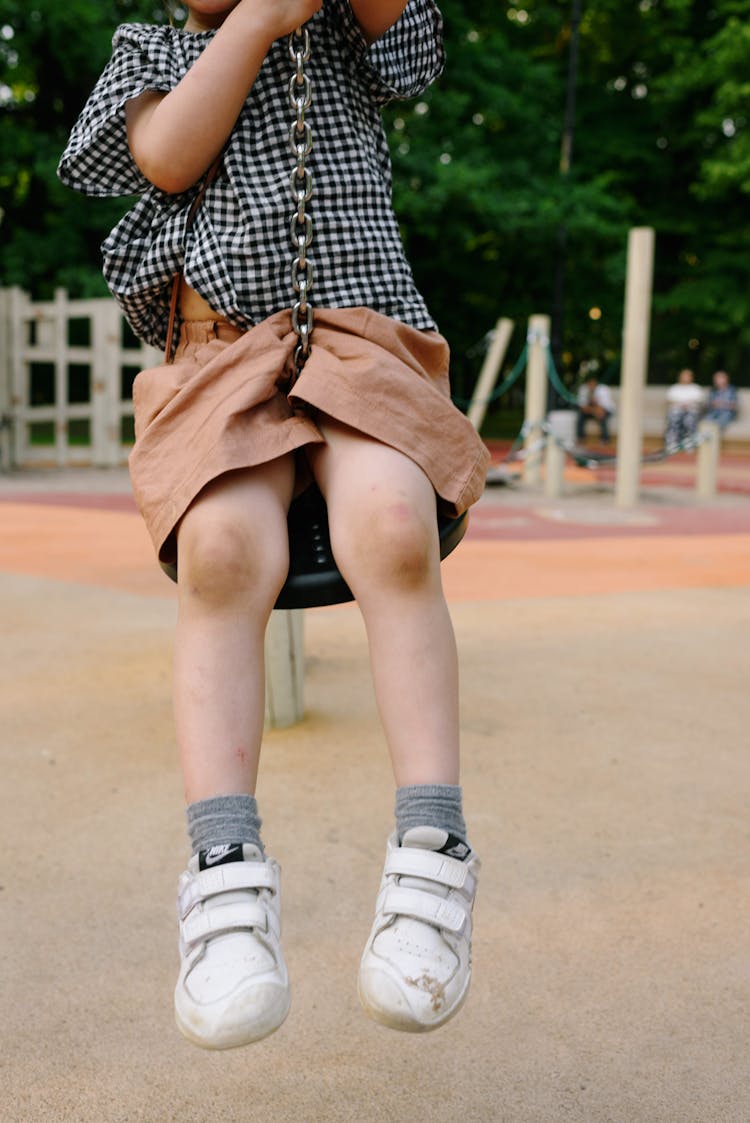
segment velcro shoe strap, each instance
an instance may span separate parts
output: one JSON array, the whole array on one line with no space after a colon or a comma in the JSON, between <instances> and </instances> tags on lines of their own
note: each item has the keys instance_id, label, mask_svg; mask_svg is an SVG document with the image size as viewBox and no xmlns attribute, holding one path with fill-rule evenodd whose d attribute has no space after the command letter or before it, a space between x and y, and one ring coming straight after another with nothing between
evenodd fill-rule
<instances>
[{"instance_id":1,"label":"velcro shoe strap","mask_svg":"<svg viewBox=\"0 0 750 1123\"><path fill-rule=\"evenodd\" d=\"M386 916L390 914L409 917L459 935L466 925L467 914L460 904L438 897L431 893L417 889L390 886L384 894L382 910Z\"/></svg>"},{"instance_id":2,"label":"velcro shoe strap","mask_svg":"<svg viewBox=\"0 0 750 1123\"><path fill-rule=\"evenodd\" d=\"M190 946L217 935L244 929L259 929L265 932L268 927L268 913L261 903L253 901L235 903L204 910L188 918L182 925L182 937L186 945Z\"/></svg>"},{"instance_id":3,"label":"velcro shoe strap","mask_svg":"<svg viewBox=\"0 0 750 1123\"><path fill-rule=\"evenodd\" d=\"M179 901L181 917L185 917L197 902L225 892L243 890L278 889L276 868L266 862L245 861L218 866L200 872L186 884L180 895Z\"/></svg>"},{"instance_id":4,"label":"velcro shoe strap","mask_svg":"<svg viewBox=\"0 0 750 1123\"><path fill-rule=\"evenodd\" d=\"M439 853L414 847L400 847L392 850L387 857L385 865L385 874L423 878L453 889L466 889L472 894L474 879L466 863Z\"/></svg>"}]
</instances>

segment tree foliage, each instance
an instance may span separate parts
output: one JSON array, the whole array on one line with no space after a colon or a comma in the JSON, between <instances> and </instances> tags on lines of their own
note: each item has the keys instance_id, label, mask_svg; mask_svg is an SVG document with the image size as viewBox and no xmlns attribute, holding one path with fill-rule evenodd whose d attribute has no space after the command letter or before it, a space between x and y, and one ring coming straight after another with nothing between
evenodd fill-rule
<instances>
[{"instance_id":1,"label":"tree foliage","mask_svg":"<svg viewBox=\"0 0 750 1123\"><path fill-rule=\"evenodd\" d=\"M124 211L120 201L90 203L62 186L56 178L56 167L71 128L110 52L112 32L117 23L145 14L137 0L69 0L63 5L50 0L32 0L23 6L16 0L0 0L0 190L1 226L0 284L18 284L40 297L59 284L68 288L73 295L101 295L106 291L99 274L99 246L106 233ZM163 10L155 10L148 18L163 18Z\"/></svg>"},{"instance_id":2,"label":"tree foliage","mask_svg":"<svg viewBox=\"0 0 750 1123\"><path fill-rule=\"evenodd\" d=\"M653 225L657 233L652 378L668 380L678 366L692 365L705 376L717 365L726 364L738 380L748 382L750 331L747 309L750 167L750 131L747 116L750 53L749 0L645 0L625 6L618 0L584 1L580 37L575 138L570 174L561 175L559 162L571 34L572 0L519 0L505 4L444 0L450 62L444 77L419 105L391 111L391 133L397 173L397 205L420 282L429 294L440 322L464 347L500 313L522 321L533 311L551 312L561 229L565 231L564 353L571 374L583 359L594 358L615 374L621 337L627 230L634 225Z\"/></svg>"},{"instance_id":3,"label":"tree foliage","mask_svg":"<svg viewBox=\"0 0 750 1123\"><path fill-rule=\"evenodd\" d=\"M571 376L583 359L596 358L615 371L620 343L627 230L634 225L653 225L657 232L652 378L665 381L679 365L693 365L704 379L717 364L726 365L738 382L749 382L750 332L746 293L750 290L750 131L747 108L750 85L750 0L584 0L580 29L575 136L570 172L560 173L560 152L566 84L570 60L572 0L443 0L448 58L446 73L418 102L389 106L386 122L394 158L396 207L418 281L454 349L458 373L470 381L477 359L462 359L502 313L522 323L531 312L551 312L555 271L564 245L564 359ZM0 1L0 284L19 284L40 296L63 284L76 296L102 292L98 244L123 211L123 201L88 201L60 186L54 170L72 124L109 53L112 30L122 19L166 19L160 0Z\"/></svg>"}]
</instances>

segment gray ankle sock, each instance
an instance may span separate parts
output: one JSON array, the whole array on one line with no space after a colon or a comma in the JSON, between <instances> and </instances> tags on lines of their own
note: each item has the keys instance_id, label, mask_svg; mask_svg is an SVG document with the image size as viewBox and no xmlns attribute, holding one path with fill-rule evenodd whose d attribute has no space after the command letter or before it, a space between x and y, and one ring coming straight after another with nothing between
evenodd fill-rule
<instances>
[{"instance_id":1,"label":"gray ankle sock","mask_svg":"<svg viewBox=\"0 0 750 1123\"><path fill-rule=\"evenodd\" d=\"M407 785L397 789L395 809L398 838L402 839L406 831L414 827L429 826L441 828L467 844L467 830L462 811L462 788L456 785L430 785Z\"/></svg>"},{"instance_id":2,"label":"gray ankle sock","mask_svg":"<svg viewBox=\"0 0 750 1123\"><path fill-rule=\"evenodd\" d=\"M252 843L264 853L259 831L261 824L255 797L248 795L231 795L215 797L190 804L186 811L188 832L191 840L193 854L211 847L232 843Z\"/></svg>"}]
</instances>

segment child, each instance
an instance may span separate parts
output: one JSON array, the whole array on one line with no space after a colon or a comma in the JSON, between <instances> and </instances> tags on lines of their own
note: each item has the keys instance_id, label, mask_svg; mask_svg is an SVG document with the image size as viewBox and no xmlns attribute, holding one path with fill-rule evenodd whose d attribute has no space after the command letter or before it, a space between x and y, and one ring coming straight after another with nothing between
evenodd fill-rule
<instances>
[{"instance_id":1,"label":"child","mask_svg":"<svg viewBox=\"0 0 750 1123\"><path fill-rule=\"evenodd\" d=\"M278 1028L289 1010L289 984L279 940L279 867L263 850L255 791L264 713L263 648L265 627L288 570L287 510L293 495L313 476L326 498L334 557L359 603L367 628L376 697L396 780L396 832L390 837L376 917L359 969L359 994L365 1010L379 1022L401 1030L430 1031L454 1015L466 995L470 976L471 911L479 862L467 841L459 783L457 660L453 633L440 582L436 508L459 514L481 495L488 457L472 428L448 400L448 350L413 283L390 204L390 163L378 108L391 98L419 94L442 68L442 20L433 0L191 0L185 29L124 24L115 34L113 55L73 130L59 169L64 182L91 195L142 195L103 245L105 276L138 336L164 347L172 277L180 272L180 334L173 362L141 372L134 383L136 439L130 462L134 491L161 562L179 561L174 703L193 855L180 882L178 904L182 964L175 994L176 1022L189 1040L211 1049L255 1042ZM314 221L315 319L307 361L295 372L290 240L290 46L287 37L304 24L313 50L302 66L315 94L305 117L314 127L312 198L305 203ZM208 169L222 155L188 230L187 214Z\"/></svg>"},{"instance_id":2,"label":"child","mask_svg":"<svg viewBox=\"0 0 750 1123\"><path fill-rule=\"evenodd\" d=\"M667 395L667 412L664 437L664 445L667 450L677 449L681 444L693 441L696 435L700 416L704 403L704 390L694 382L694 372L686 368L679 372L677 381L668 388Z\"/></svg>"}]
</instances>

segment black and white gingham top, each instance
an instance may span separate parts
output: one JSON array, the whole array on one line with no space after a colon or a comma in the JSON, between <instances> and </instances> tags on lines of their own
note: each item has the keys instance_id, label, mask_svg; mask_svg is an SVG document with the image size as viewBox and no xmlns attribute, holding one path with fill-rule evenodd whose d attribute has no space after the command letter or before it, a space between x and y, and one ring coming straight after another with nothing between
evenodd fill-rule
<instances>
[{"instance_id":1,"label":"black and white gingham top","mask_svg":"<svg viewBox=\"0 0 750 1123\"><path fill-rule=\"evenodd\" d=\"M245 330L292 303L290 221L294 206L289 183L294 160L288 141L292 112L287 98L292 67L285 38L274 43L246 100L224 153L222 171L209 188L186 239L186 216L196 189L177 195L166 194L149 183L135 165L127 144L124 104L147 89L168 91L176 86L216 32L192 33L166 26L124 24L115 32L112 57L76 122L57 173L67 185L92 196L142 195L103 243L104 277L137 335L156 346L164 346L172 278L178 270L215 311ZM368 48L348 0L324 0L324 7L309 21L313 55L306 68L313 82L313 106L305 115L313 127L314 147L308 162L313 174L313 200L308 206L315 226L311 255L315 270L313 305L330 308L365 306L423 330L435 327L406 262L391 202L391 165L379 108L391 99L418 95L440 73L443 63L442 18L434 0L409 0L402 18L379 40Z\"/></svg>"}]
</instances>

